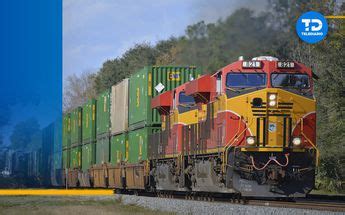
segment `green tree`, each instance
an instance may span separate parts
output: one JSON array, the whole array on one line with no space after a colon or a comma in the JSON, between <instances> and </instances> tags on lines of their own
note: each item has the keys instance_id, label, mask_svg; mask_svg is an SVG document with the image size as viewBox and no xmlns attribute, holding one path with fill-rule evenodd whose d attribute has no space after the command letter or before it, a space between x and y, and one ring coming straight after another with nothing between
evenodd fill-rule
<instances>
[{"instance_id":1,"label":"green tree","mask_svg":"<svg viewBox=\"0 0 345 215\"><path fill-rule=\"evenodd\" d=\"M282 56L302 62L313 68L313 71L319 76L319 80L315 82L315 95L317 99L317 143L321 153L321 161L319 178L321 179L321 186L327 189L334 190L344 189L341 185L345 180L345 170L344 166L345 158L345 124L344 109L345 105L344 92L345 83L344 74L344 51L345 33L343 20L328 20L329 26L328 36L321 42L316 44L308 44L301 41L295 36L295 23L299 16L303 13L311 10L318 11L325 15L344 14L344 3L339 6L335 1L329 0L315 1L307 0L299 2L295 1L289 4L285 1L280 0L278 1L271 1L273 6L272 15L275 19L281 22L278 27L284 27L288 36L283 38L277 49L278 57Z\"/></svg>"},{"instance_id":2,"label":"green tree","mask_svg":"<svg viewBox=\"0 0 345 215\"><path fill-rule=\"evenodd\" d=\"M151 65L155 63L155 49L148 44L137 44L132 48L125 52L121 58L117 58L113 60L108 60L104 63L102 67L98 73L95 80L97 94L105 90L115 84L121 80L130 76L130 74L146 65Z\"/></svg>"}]
</instances>

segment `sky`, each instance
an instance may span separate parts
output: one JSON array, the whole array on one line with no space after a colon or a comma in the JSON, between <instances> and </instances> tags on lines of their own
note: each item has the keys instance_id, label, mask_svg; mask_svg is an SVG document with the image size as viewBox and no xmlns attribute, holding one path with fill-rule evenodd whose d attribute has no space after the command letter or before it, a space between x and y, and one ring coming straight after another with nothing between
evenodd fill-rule
<instances>
[{"instance_id":1,"label":"sky","mask_svg":"<svg viewBox=\"0 0 345 215\"><path fill-rule=\"evenodd\" d=\"M262 11L266 4L264 0L135 0L63 0L63 73L64 79L73 74L79 75L84 72L97 72L98 70L106 60L121 56L124 52L137 43L147 42L154 45L157 41L167 39L172 36L182 36L187 26L202 20L209 22L216 22L220 17L225 17L230 14L238 8L245 7L258 11Z\"/></svg>"}]
</instances>

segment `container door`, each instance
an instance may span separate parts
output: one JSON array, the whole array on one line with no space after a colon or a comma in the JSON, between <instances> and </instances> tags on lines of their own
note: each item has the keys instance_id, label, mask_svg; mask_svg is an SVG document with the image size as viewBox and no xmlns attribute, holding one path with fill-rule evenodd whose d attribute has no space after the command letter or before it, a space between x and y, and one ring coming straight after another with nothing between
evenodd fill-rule
<instances>
[{"instance_id":1,"label":"container door","mask_svg":"<svg viewBox=\"0 0 345 215\"><path fill-rule=\"evenodd\" d=\"M110 153L111 159L111 163L114 164L114 165L126 160L126 142L128 143L126 136L126 134L122 134L114 136L111 139L111 155Z\"/></svg>"},{"instance_id":2,"label":"container door","mask_svg":"<svg viewBox=\"0 0 345 215\"><path fill-rule=\"evenodd\" d=\"M132 127L141 127L146 124L148 124L148 102L150 102L149 96L148 91L148 74L146 66L144 69L135 74L131 76L129 86L130 84L129 99L129 126Z\"/></svg>"},{"instance_id":3,"label":"container door","mask_svg":"<svg viewBox=\"0 0 345 215\"><path fill-rule=\"evenodd\" d=\"M96 164L99 164L108 163L109 159L109 139L107 138L100 138L102 139L98 139L96 145Z\"/></svg>"},{"instance_id":4,"label":"container door","mask_svg":"<svg viewBox=\"0 0 345 215\"><path fill-rule=\"evenodd\" d=\"M90 167L90 166L92 163L92 152L93 152L92 148L92 144L87 144L82 146L82 169L83 171L87 171Z\"/></svg>"}]
</instances>

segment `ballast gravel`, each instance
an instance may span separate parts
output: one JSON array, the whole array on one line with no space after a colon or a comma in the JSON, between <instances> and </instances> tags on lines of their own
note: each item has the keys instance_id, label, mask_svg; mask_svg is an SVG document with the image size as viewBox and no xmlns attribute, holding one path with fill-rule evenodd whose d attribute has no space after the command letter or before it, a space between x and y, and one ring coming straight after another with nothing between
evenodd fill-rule
<instances>
[{"instance_id":1,"label":"ballast gravel","mask_svg":"<svg viewBox=\"0 0 345 215\"><path fill-rule=\"evenodd\" d=\"M244 214L248 214L277 215L297 215L301 214L306 215L342 214L344 213L322 211L314 210L300 209L288 208L268 207L264 206L255 206L235 204L219 202L209 202L189 200L175 199L152 197L139 196L131 195L122 195L118 194L114 196L118 200L123 204L128 205L134 205L154 210L162 211L179 214L234 214L239 215Z\"/></svg>"}]
</instances>

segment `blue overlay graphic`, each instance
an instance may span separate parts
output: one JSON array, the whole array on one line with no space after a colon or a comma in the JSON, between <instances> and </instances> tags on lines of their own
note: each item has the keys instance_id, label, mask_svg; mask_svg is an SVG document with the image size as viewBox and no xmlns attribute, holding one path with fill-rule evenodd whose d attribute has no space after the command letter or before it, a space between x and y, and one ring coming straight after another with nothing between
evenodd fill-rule
<instances>
[{"instance_id":1,"label":"blue overlay graphic","mask_svg":"<svg viewBox=\"0 0 345 215\"><path fill-rule=\"evenodd\" d=\"M40 174L40 178L50 178L53 174L55 168L59 168L59 163L54 164L53 156L58 158L62 152L58 152L61 136L62 94L62 0L49 1L45 0L2 0L0 4L0 69L1 73L0 82L0 160L0 177L29 177L30 172L23 170L28 169L37 162L41 162L37 169L32 168L32 171L46 171L45 175Z\"/></svg>"}]
</instances>

